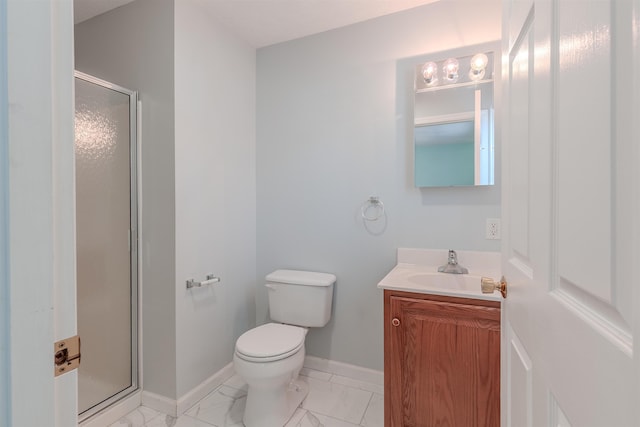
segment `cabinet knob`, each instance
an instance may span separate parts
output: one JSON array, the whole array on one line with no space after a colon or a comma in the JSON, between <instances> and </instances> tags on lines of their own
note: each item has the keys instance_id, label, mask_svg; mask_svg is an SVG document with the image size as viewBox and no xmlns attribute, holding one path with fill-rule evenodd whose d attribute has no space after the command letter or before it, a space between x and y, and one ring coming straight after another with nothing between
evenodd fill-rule
<instances>
[{"instance_id":1,"label":"cabinet knob","mask_svg":"<svg viewBox=\"0 0 640 427\"><path fill-rule=\"evenodd\" d=\"M394 327L398 327L400 324L400 320L397 318L393 318L391 322L391 323Z\"/></svg>"}]
</instances>

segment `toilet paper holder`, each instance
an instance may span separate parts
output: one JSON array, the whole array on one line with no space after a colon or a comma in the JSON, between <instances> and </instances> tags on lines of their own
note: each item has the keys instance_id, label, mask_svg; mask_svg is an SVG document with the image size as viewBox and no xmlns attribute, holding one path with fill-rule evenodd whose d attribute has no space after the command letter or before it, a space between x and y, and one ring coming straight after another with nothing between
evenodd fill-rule
<instances>
[{"instance_id":1,"label":"toilet paper holder","mask_svg":"<svg viewBox=\"0 0 640 427\"><path fill-rule=\"evenodd\" d=\"M194 287L200 287L209 285L220 282L221 281L220 277L216 277L216 276L212 274L208 274L206 277L206 280L200 282L196 281L193 279L188 279L186 282L186 289L190 289Z\"/></svg>"}]
</instances>

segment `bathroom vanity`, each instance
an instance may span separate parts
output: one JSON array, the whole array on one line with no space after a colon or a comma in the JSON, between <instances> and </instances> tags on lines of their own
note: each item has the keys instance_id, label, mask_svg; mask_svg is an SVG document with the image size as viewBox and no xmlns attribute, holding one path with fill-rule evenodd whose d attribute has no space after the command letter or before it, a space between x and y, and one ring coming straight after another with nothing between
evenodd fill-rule
<instances>
[{"instance_id":1,"label":"bathroom vanity","mask_svg":"<svg viewBox=\"0 0 640 427\"><path fill-rule=\"evenodd\" d=\"M419 265L405 261L416 254L415 250L399 249L398 265L377 285L384 290L384 335L385 427L433 426L500 426L500 376L501 302L500 294L483 294L480 290L480 275L438 273L436 268L427 261ZM446 251L440 251L440 258L446 260ZM427 258L435 254L426 251ZM473 274L474 268L469 266Z\"/></svg>"}]
</instances>

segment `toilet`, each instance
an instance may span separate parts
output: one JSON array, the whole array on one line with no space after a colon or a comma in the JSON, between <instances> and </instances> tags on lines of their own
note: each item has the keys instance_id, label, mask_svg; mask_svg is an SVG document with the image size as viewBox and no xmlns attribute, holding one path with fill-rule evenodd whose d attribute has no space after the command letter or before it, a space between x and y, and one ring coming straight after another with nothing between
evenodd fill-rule
<instances>
[{"instance_id":1,"label":"toilet","mask_svg":"<svg viewBox=\"0 0 640 427\"><path fill-rule=\"evenodd\" d=\"M248 385L247 399L243 420L245 427L283 427L308 393L308 386L297 379L304 362L305 352L304 343L308 327L324 327L330 319L334 285L336 278L334 274L291 270L278 270L266 276L270 317L273 322L256 327L242 334L236 342L233 364L236 372Z\"/></svg>"}]
</instances>

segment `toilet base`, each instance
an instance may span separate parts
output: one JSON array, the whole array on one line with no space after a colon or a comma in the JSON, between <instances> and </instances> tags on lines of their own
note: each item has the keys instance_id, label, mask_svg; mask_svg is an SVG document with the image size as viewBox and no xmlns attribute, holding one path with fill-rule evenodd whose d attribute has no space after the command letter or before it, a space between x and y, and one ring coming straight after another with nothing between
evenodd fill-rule
<instances>
[{"instance_id":1,"label":"toilet base","mask_svg":"<svg viewBox=\"0 0 640 427\"><path fill-rule=\"evenodd\" d=\"M272 389L249 388L247 396L246 406L243 418L243 422L246 427L283 427L293 414L297 408L308 394L308 385L299 379L296 379L283 386L286 390L276 392Z\"/></svg>"}]
</instances>

